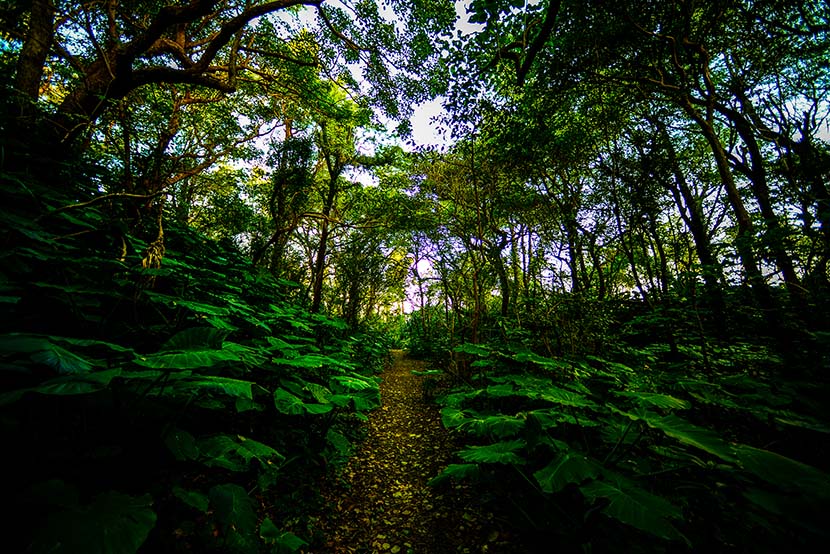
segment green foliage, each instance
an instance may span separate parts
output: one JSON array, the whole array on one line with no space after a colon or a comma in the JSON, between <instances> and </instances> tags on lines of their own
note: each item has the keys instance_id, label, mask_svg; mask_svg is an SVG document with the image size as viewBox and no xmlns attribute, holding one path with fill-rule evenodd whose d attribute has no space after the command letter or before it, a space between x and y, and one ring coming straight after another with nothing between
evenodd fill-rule
<instances>
[{"instance_id":1,"label":"green foliage","mask_svg":"<svg viewBox=\"0 0 830 554\"><path fill-rule=\"evenodd\" d=\"M37 493L49 493L51 497L44 497L43 501L55 504L57 510L44 520L32 544L32 551L40 553L47 552L113 554L124 552L135 552L143 544L156 521L157 515L152 509L152 497L148 494L136 497L113 491L98 494L89 504L78 504L78 491L67 490L67 485L60 481L52 481L37 487Z\"/></svg>"},{"instance_id":2,"label":"green foliage","mask_svg":"<svg viewBox=\"0 0 830 554\"><path fill-rule=\"evenodd\" d=\"M513 440L511 441L505 441L483 446L474 446L464 449L459 452L459 457L467 462L509 464L522 464L524 460L517 452L526 445L524 441L520 440Z\"/></svg>"},{"instance_id":3,"label":"green foliage","mask_svg":"<svg viewBox=\"0 0 830 554\"><path fill-rule=\"evenodd\" d=\"M176 497L189 506L203 513L207 513L209 508L209 497L206 495L196 491L186 490L179 486L174 487L172 492Z\"/></svg>"},{"instance_id":4,"label":"green foliage","mask_svg":"<svg viewBox=\"0 0 830 554\"><path fill-rule=\"evenodd\" d=\"M651 427L661 430L667 435L683 443L699 449L716 456L727 462L734 462L735 460L732 447L721 438L717 432L695 426L673 414L660 417L650 413L646 412L640 415L635 415L628 413L621 414L630 418L643 421Z\"/></svg>"},{"instance_id":5,"label":"green foliage","mask_svg":"<svg viewBox=\"0 0 830 554\"><path fill-rule=\"evenodd\" d=\"M595 479L600 475L601 469L600 465L581 454L568 451L559 454L544 468L535 472L534 476L543 492L548 493L555 493L564 489L567 485L574 484L578 485L586 480Z\"/></svg>"},{"instance_id":6,"label":"green foliage","mask_svg":"<svg viewBox=\"0 0 830 554\"><path fill-rule=\"evenodd\" d=\"M459 459L431 481L437 486L459 479L475 480L493 499L512 498L531 530L577 551L786 551L826 546L830 431L827 397L830 261L827 121L830 14L822 2L611 2L472 0L466 27L449 0L300 4L261 1L184 3L40 1L3 3L0 55L0 244L0 428L12 450L2 484L13 510L4 544L10 551L87 551L297 552L307 545L298 514L321 472L349 456L351 427L381 403L376 374L388 361L388 344L371 327L393 328L410 353L436 362L424 397L440 396L443 423L464 442ZM382 134L373 109L398 118L399 135L410 135L412 106L444 93L455 146L413 152L373 142ZM418 288L415 313L395 316L407 283ZM377 187L349 182L363 171L373 172ZM361 63L363 84L343 64Z\"/></svg>"},{"instance_id":7,"label":"green foliage","mask_svg":"<svg viewBox=\"0 0 830 554\"><path fill-rule=\"evenodd\" d=\"M335 407L329 403L315 404L317 403L304 403L300 398L285 390L281 389L274 390L274 402L278 411L284 414L289 415L320 414L327 413Z\"/></svg>"},{"instance_id":8,"label":"green foliage","mask_svg":"<svg viewBox=\"0 0 830 554\"><path fill-rule=\"evenodd\" d=\"M328 461L342 463L351 448L344 430L380 404L377 379L371 375L385 364L387 353L385 341L367 329L357 336L347 325L289 302L283 283L256 272L235 250L210 241L188 229L166 224L164 257L159 268L142 267L144 243L121 226L110 226L101 202L82 209L66 209L74 200L53 189L13 180L4 188L3 231L10 238L0 279L4 298L0 336L0 405L4 432L19 448L3 483L9 500L25 507L9 519L17 531L8 543L11 550L46 552L128 552L173 550L172 539L201 552L296 552L306 542L281 527L303 507L278 500L285 490L316 480ZM19 218L34 193L44 205L37 209L52 216ZM273 496L276 507L265 516L252 494ZM110 247L127 244L123 258Z\"/></svg>"},{"instance_id":9,"label":"green foliage","mask_svg":"<svg viewBox=\"0 0 830 554\"><path fill-rule=\"evenodd\" d=\"M266 518L262 523L260 527L260 536L266 544L270 546L272 554L289 554L297 551L302 547L307 545L307 543L292 533L280 531L270 519Z\"/></svg>"},{"instance_id":10,"label":"green foliage","mask_svg":"<svg viewBox=\"0 0 830 554\"><path fill-rule=\"evenodd\" d=\"M771 484L791 493L796 493L803 497L819 499L824 502L830 501L830 476L808 465L773 452L745 445L741 445L736 448L737 456L741 466Z\"/></svg>"},{"instance_id":11,"label":"green foliage","mask_svg":"<svg viewBox=\"0 0 830 554\"><path fill-rule=\"evenodd\" d=\"M252 499L248 495L244 488L236 484L229 483L227 484L219 484L212 487L209 494L210 504L215 510L216 518L221 526L224 541L227 548L233 552L248 552L254 548L254 544L257 519Z\"/></svg>"},{"instance_id":12,"label":"green foliage","mask_svg":"<svg viewBox=\"0 0 830 554\"><path fill-rule=\"evenodd\" d=\"M771 549L796 532L805 546L821 541L826 532L809 514L830 499L830 474L786 454L753 446L759 434L774 436L789 426L764 427L785 406L796 409L794 397L767 383L743 374L724 373L688 380L667 372L642 374L621 363L613 363L594 356L586 360L553 359L504 343L462 348L490 360L476 388L463 387L441 398L443 424L467 442L457 455L465 464L453 464L431 480L432 486L442 486L450 480L468 479L490 490L490 494L522 499L529 524L556 520L562 512L577 510L579 526L557 530L571 540L599 541L596 537L613 532L614 525L623 525L641 532L641 541L673 541L693 549L710 548L709 524L729 527L728 540L743 540L753 522L762 522ZM739 513L753 513L751 521L741 521ZM814 439L824 434L819 430L809 431ZM810 419L804 413L795 419Z\"/></svg>"},{"instance_id":13,"label":"green foliage","mask_svg":"<svg viewBox=\"0 0 830 554\"><path fill-rule=\"evenodd\" d=\"M449 464L444 470L429 481L430 486L436 486L450 480L454 480L475 479L479 477L481 472L479 464L473 463L471 464Z\"/></svg>"},{"instance_id":14,"label":"green foliage","mask_svg":"<svg viewBox=\"0 0 830 554\"><path fill-rule=\"evenodd\" d=\"M595 501L599 498L605 499L609 502L602 509L604 513L622 522L659 537L671 540L683 538L668 520L673 519L682 519L682 512L676 507L661 497L648 493L638 486L617 475L608 480L595 480L579 487L588 500Z\"/></svg>"}]
</instances>

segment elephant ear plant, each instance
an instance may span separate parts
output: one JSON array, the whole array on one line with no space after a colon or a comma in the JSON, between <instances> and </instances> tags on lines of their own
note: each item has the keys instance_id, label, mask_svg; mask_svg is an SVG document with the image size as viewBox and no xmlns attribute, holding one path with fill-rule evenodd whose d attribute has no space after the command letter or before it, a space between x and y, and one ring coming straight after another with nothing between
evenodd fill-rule
<instances>
[{"instance_id":1,"label":"elephant ear plant","mask_svg":"<svg viewBox=\"0 0 830 554\"><path fill-rule=\"evenodd\" d=\"M113 259L105 236L83 231L99 227L104 216L94 206L79 213L59 212L50 218L26 220L4 213L3 233L16 239L3 255L0 354L3 387L0 402L4 436L17 453L4 459L3 487L16 509L7 518L14 532L7 535L11 550L41 552L137 552L141 546L168 551L177 542L205 552L294 552L306 543L285 525L301 533L301 511L315 502L313 477L348 454L356 423L380 403L375 371L387 355L382 340L369 334L356 338L342 322L309 312L285 300L288 285L254 273L238 255L184 228L169 227L163 267L141 267L139 239L124 235L132 253L121 261ZM20 183L14 194L29 194Z\"/></svg>"},{"instance_id":2,"label":"elephant ear plant","mask_svg":"<svg viewBox=\"0 0 830 554\"><path fill-rule=\"evenodd\" d=\"M713 373L706 379L669 373L646 380L630 367L596 358L581 360L550 359L530 352L519 346L462 346L457 350L475 355L475 364L487 370L473 387L463 387L441 398L443 424L458 433L467 445L456 453L461 463L452 464L430 482L439 488L448 481L465 480L477 483L483 493L503 502L514 498L514 510L530 532L552 534L550 540L593 543L596 548L612 548L602 537L631 536L637 544L655 544L649 548L683 548L707 550L719 544L746 544L754 533L762 536L771 553L790 540L805 546L816 545L827 536L820 519L830 499L830 475L757 440L762 436L776 436L779 431L766 428L772 421L787 429L801 429L820 437L829 431L821 422L801 410L796 388L778 389L775 384L743 374Z\"/></svg>"}]
</instances>

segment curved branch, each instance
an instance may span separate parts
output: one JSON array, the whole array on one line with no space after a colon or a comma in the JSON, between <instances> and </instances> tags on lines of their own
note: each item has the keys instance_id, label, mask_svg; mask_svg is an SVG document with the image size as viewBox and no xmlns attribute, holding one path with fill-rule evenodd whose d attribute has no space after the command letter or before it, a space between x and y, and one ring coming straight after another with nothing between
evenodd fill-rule
<instances>
[{"instance_id":1,"label":"curved branch","mask_svg":"<svg viewBox=\"0 0 830 554\"><path fill-rule=\"evenodd\" d=\"M161 67L155 67L136 71L133 76L131 90L146 84L177 83L198 85L228 93L235 92L235 87L226 81L194 69L183 70Z\"/></svg>"},{"instance_id":2,"label":"curved branch","mask_svg":"<svg viewBox=\"0 0 830 554\"><path fill-rule=\"evenodd\" d=\"M211 64L221 50L254 18L299 5L319 6L324 0L274 0L250 7L221 25L217 33L209 40L197 62L190 60L184 50L185 41L180 30L183 25L214 19L217 0L192 0L185 5L162 7L144 31L126 44L115 44L100 53L84 72L82 81L64 98L53 126L61 135L60 141L72 139L106 110L111 102L125 96L140 86L150 83L186 83L204 86L224 92L234 92L233 79L224 82L212 74ZM151 57L160 53L171 53L184 68L162 66L134 70L134 61L142 56ZM172 29L177 31L178 44L164 39L163 35Z\"/></svg>"},{"instance_id":3,"label":"curved branch","mask_svg":"<svg viewBox=\"0 0 830 554\"><path fill-rule=\"evenodd\" d=\"M250 7L223 25L219 32L210 42L195 67L201 70L205 70L216 56L221 48L228 44L235 34L253 19L269 13L286 9L290 7L302 5L319 7L324 0L276 0L256 6Z\"/></svg>"},{"instance_id":4,"label":"curved branch","mask_svg":"<svg viewBox=\"0 0 830 554\"><path fill-rule=\"evenodd\" d=\"M518 71L517 80L519 86L523 85L526 79L528 73L536 57L541 51L551 34L561 7L561 0L550 0L542 26L538 33L529 47L527 53L521 66Z\"/></svg>"},{"instance_id":5,"label":"curved branch","mask_svg":"<svg viewBox=\"0 0 830 554\"><path fill-rule=\"evenodd\" d=\"M361 52L371 52L371 49L360 46L353 41L335 27L322 8L322 2L317 3L318 12L325 25L329 30L333 34L347 45L347 47L355 51Z\"/></svg>"}]
</instances>

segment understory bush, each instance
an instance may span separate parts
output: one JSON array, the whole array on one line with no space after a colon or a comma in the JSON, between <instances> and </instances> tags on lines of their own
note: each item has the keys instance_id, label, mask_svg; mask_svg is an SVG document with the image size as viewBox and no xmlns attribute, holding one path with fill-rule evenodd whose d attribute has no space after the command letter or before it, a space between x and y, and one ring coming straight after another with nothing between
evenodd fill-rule
<instances>
[{"instance_id":1,"label":"understory bush","mask_svg":"<svg viewBox=\"0 0 830 554\"><path fill-rule=\"evenodd\" d=\"M457 433L466 446L457 453L459 460L430 481L436 487L458 479L477 482L483 497L503 505L512 504L517 524L542 544L560 551L645 552L688 550L703 552L753 552L812 551L829 539L823 520L830 504L830 478L826 472L830 446L825 386L774 377L781 372L760 371L756 361L764 355L754 346L737 344L714 352L708 366L695 361L695 347L681 344L687 366L661 364L659 352L644 347L628 350L629 359L640 365L628 365L594 356L549 358L522 346L495 343L461 345L455 349L477 369L472 383L441 397L443 425ZM767 369L777 362L766 358Z\"/></svg>"},{"instance_id":2,"label":"understory bush","mask_svg":"<svg viewBox=\"0 0 830 554\"><path fill-rule=\"evenodd\" d=\"M284 299L291 284L255 272L237 252L183 228L167 225L161 241L142 241L119 216L121 199L60 189L4 174L0 220L3 264L0 273L0 422L6 447L2 485L8 506L4 544L9 552L134 552L139 551L294 552L304 544L303 513L319 492L314 480L348 455L354 427L380 402L376 372L386 360L386 343L370 331L355 337L343 322L313 313Z\"/></svg>"}]
</instances>

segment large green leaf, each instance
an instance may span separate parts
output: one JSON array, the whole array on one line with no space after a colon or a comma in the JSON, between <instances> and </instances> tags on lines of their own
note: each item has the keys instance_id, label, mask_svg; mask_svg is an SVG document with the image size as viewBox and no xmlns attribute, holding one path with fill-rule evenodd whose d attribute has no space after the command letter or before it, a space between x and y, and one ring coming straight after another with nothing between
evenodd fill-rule
<instances>
[{"instance_id":1,"label":"large green leaf","mask_svg":"<svg viewBox=\"0 0 830 554\"><path fill-rule=\"evenodd\" d=\"M260 527L260 537L267 545L271 546L271 552L274 554L291 554L298 551L302 547L307 545L307 542L294 535L293 533L279 530L270 518L265 518Z\"/></svg>"},{"instance_id":2,"label":"large green leaf","mask_svg":"<svg viewBox=\"0 0 830 554\"><path fill-rule=\"evenodd\" d=\"M323 386L316 383L307 383L305 387L311 394L314 398L318 402L322 404L327 404L331 402L332 392L328 388Z\"/></svg>"},{"instance_id":3,"label":"large green leaf","mask_svg":"<svg viewBox=\"0 0 830 554\"><path fill-rule=\"evenodd\" d=\"M546 369L552 370L556 370L568 367L567 364L561 361L541 356L531 351L522 351L514 355L514 359L519 362L530 362L538 365Z\"/></svg>"},{"instance_id":4,"label":"large green leaf","mask_svg":"<svg viewBox=\"0 0 830 554\"><path fill-rule=\"evenodd\" d=\"M352 444L346 436L339 432L332 429L329 429L326 434L327 443L335 448L335 449L341 456L346 457L352 452Z\"/></svg>"},{"instance_id":5,"label":"large green leaf","mask_svg":"<svg viewBox=\"0 0 830 554\"><path fill-rule=\"evenodd\" d=\"M455 480L474 479L478 477L481 472L478 464L473 463L471 464L450 464L440 473L428 481L428 485L432 486L436 486L448 480Z\"/></svg>"},{"instance_id":6,"label":"large green leaf","mask_svg":"<svg viewBox=\"0 0 830 554\"><path fill-rule=\"evenodd\" d=\"M442 422L443 426L449 429L459 427L465 423L472 414L466 410L462 410L456 407L450 406L451 407L446 407L441 410Z\"/></svg>"},{"instance_id":7,"label":"large green leaf","mask_svg":"<svg viewBox=\"0 0 830 554\"><path fill-rule=\"evenodd\" d=\"M209 349L218 350L222 348L222 344L227 334L227 332L211 327L195 327L180 331L168 340L161 348L162 351L167 351L184 350L184 351Z\"/></svg>"},{"instance_id":8,"label":"large green leaf","mask_svg":"<svg viewBox=\"0 0 830 554\"><path fill-rule=\"evenodd\" d=\"M257 459L262 466L268 468L283 461L285 457L271 447L255 440L238 435L234 437L226 434L219 434L196 441L202 462L209 467L220 467L234 471L243 471L247 470L252 460Z\"/></svg>"},{"instance_id":9,"label":"large green leaf","mask_svg":"<svg viewBox=\"0 0 830 554\"><path fill-rule=\"evenodd\" d=\"M744 445L740 445L735 448L740 463L744 468L762 479L787 491L799 494L803 496L815 496L830 502L830 475L823 472L811 466L773 452Z\"/></svg>"},{"instance_id":10,"label":"large green leaf","mask_svg":"<svg viewBox=\"0 0 830 554\"><path fill-rule=\"evenodd\" d=\"M457 392L446 395L439 400L441 405L448 407L453 407L460 408L468 401L481 395L485 392L481 390L475 390L471 391Z\"/></svg>"},{"instance_id":11,"label":"large green leaf","mask_svg":"<svg viewBox=\"0 0 830 554\"><path fill-rule=\"evenodd\" d=\"M196 460L199 456L199 450L196 439L188 432L177 427L172 427L166 433L163 438L164 443L173 455L177 461Z\"/></svg>"},{"instance_id":12,"label":"large green leaf","mask_svg":"<svg viewBox=\"0 0 830 554\"><path fill-rule=\"evenodd\" d=\"M145 290L142 294L152 301L172 307L182 307L198 314L212 316L226 316L230 314L227 308L201 302L186 300L176 296ZM165 258L165 264L171 266L181 265L184 269L194 270L203 269L190 266L176 260L172 257Z\"/></svg>"},{"instance_id":13,"label":"large green leaf","mask_svg":"<svg viewBox=\"0 0 830 554\"><path fill-rule=\"evenodd\" d=\"M672 540L685 539L669 521L669 519L681 519L683 513L678 508L663 498L650 493L632 482L616 474L606 474L605 480L594 480L579 487L588 500L595 501L601 498L609 500L602 510L606 514L624 523L662 538Z\"/></svg>"},{"instance_id":14,"label":"large green leaf","mask_svg":"<svg viewBox=\"0 0 830 554\"><path fill-rule=\"evenodd\" d=\"M107 387L113 379L122 375L122 370L118 368L108 370L92 372L80 375L70 375L62 377L58 377L47 381L38 386L31 389L32 391L47 395L68 395L85 394L98 391Z\"/></svg>"},{"instance_id":15,"label":"large green leaf","mask_svg":"<svg viewBox=\"0 0 830 554\"><path fill-rule=\"evenodd\" d=\"M258 385L250 381L229 378L225 377L205 375L200 375L177 381L175 387L180 390L189 392L204 391L210 391L219 392L232 397L249 400L253 400L253 387Z\"/></svg>"},{"instance_id":16,"label":"large green leaf","mask_svg":"<svg viewBox=\"0 0 830 554\"><path fill-rule=\"evenodd\" d=\"M93 372L77 375L68 375L54 378L44 382L39 386L15 390L0 394L0 406L16 402L25 394L31 392L47 395L66 396L88 394L97 392L106 388L112 380L122 374L122 370L118 367L110 370Z\"/></svg>"},{"instance_id":17,"label":"large green leaf","mask_svg":"<svg viewBox=\"0 0 830 554\"><path fill-rule=\"evenodd\" d=\"M380 406L381 404L381 399L379 391L376 389L369 389L365 390L357 391L351 394L351 401L354 408L357 412L364 412L372 410Z\"/></svg>"},{"instance_id":18,"label":"large green leaf","mask_svg":"<svg viewBox=\"0 0 830 554\"><path fill-rule=\"evenodd\" d=\"M138 357L134 362L141 366L156 369L187 370L211 367L222 363L239 361L237 354L227 349L218 350L208 349L206 350L191 350L180 352L162 352Z\"/></svg>"},{"instance_id":19,"label":"large green leaf","mask_svg":"<svg viewBox=\"0 0 830 554\"><path fill-rule=\"evenodd\" d=\"M300 369L341 368L339 369L350 370L354 369L353 365L330 356L311 353L289 358L273 358L274 363Z\"/></svg>"},{"instance_id":20,"label":"large green leaf","mask_svg":"<svg viewBox=\"0 0 830 554\"><path fill-rule=\"evenodd\" d=\"M461 410L451 407L442 409L442 424L448 428L458 428L470 434L481 437L487 437L491 436L501 439L518 435L525 426L525 418L521 416L499 415L483 416L471 410Z\"/></svg>"},{"instance_id":21,"label":"large green leaf","mask_svg":"<svg viewBox=\"0 0 830 554\"><path fill-rule=\"evenodd\" d=\"M830 434L830 426L814 418L784 410L776 409L764 409L758 410L759 416L765 421L771 416L776 423L783 425L805 429L825 434Z\"/></svg>"},{"instance_id":22,"label":"large green leaf","mask_svg":"<svg viewBox=\"0 0 830 554\"><path fill-rule=\"evenodd\" d=\"M474 419L464 426L468 427L480 436L490 435L500 439L516 436L521 432L525 425L526 420L522 417L503 415L494 415L479 419Z\"/></svg>"},{"instance_id":23,"label":"large green leaf","mask_svg":"<svg viewBox=\"0 0 830 554\"><path fill-rule=\"evenodd\" d=\"M488 379L495 383L512 383L521 390L522 394L526 396L530 396L534 394L544 392L552 383L551 378L547 377L540 377L528 374L511 374L502 376L492 376Z\"/></svg>"},{"instance_id":24,"label":"large green leaf","mask_svg":"<svg viewBox=\"0 0 830 554\"><path fill-rule=\"evenodd\" d=\"M649 426L659 429L668 435L684 443L698 448L729 462L735 462L734 449L714 431L696 426L673 414L670 414L659 418L650 417L645 420Z\"/></svg>"},{"instance_id":25,"label":"large green leaf","mask_svg":"<svg viewBox=\"0 0 830 554\"><path fill-rule=\"evenodd\" d=\"M64 348L46 341L43 349L32 353L30 357L34 362L41 363L50 367L63 374L71 374L86 373L92 370L95 364L93 361L72 352Z\"/></svg>"},{"instance_id":26,"label":"large green leaf","mask_svg":"<svg viewBox=\"0 0 830 554\"><path fill-rule=\"evenodd\" d=\"M495 398L500 398L505 397L516 396L517 392L511 383L502 383L504 384L491 385L486 388L486 392L487 396Z\"/></svg>"},{"instance_id":27,"label":"large green leaf","mask_svg":"<svg viewBox=\"0 0 830 554\"><path fill-rule=\"evenodd\" d=\"M471 446L460 451L458 455L463 461L482 463L519 464L525 463L524 458L517 453L526 446L525 440L510 440L484 446Z\"/></svg>"},{"instance_id":28,"label":"large green leaf","mask_svg":"<svg viewBox=\"0 0 830 554\"><path fill-rule=\"evenodd\" d=\"M247 546L252 552L255 547L255 538L257 519L253 501L248 495L244 488L236 484L228 483L217 485L211 488L209 493L210 503L214 508L216 518L221 525L228 545L232 550L244 551Z\"/></svg>"},{"instance_id":29,"label":"large green leaf","mask_svg":"<svg viewBox=\"0 0 830 554\"><path fill-rule=\"evenodd\" d=\"M367 377L356 374L348 375L336 375L331 377L330 384L330 388L334 393L330 399L333 404L340 406L345 406L351 403L356 411L361 412L371 410L379 406L381 402L378 384L375 378Z\"/></svg>"},{"instance_id":30,"label":"large green leaf","mask_svg":"<svg viewBox=\"0 0 830 554\"><path fill-rule=\"evenodd\" d=\"M209 508L209 497L201 492L185 489L179 486L174 486L172 491L174 495L187 505L190 506L203 513L207 513Z\"/></svg>"},{"instance_id":31,"label":"large green leaf","mask_svg":"<svg viewBox=\"0 0 830 554\"><path fill-rule=\"evenodd\" d=\"M613 407L608 406L614 411L635 420L641 420L651 427L662 431L667 435L683 443L700 449L716 456L725 461L733 463L737 461L733 447L725 441L714 431L696 426L673 414L669 414L661 417L649 412L634 414L620 411Z\"/></svg>"},{"instance_id":32,"label":"large green leaf","mask_svg":"<svg viewBox=\"0 0 830 554\"><path fill-rule=\"evenodd\" d=\"M109 350L120 353L135 354L134 350L114 343L96 340L84 339L79 339L70 337L56 336L50 336L50 340L82 347L82 348L103 349Z\"/></svg>"},{"instance_id":33,"label":"large green leaf","mask_svg":"<svg viewBox=\"0 0 830 554\"><path fill-rule=\"evenodd\" d=\"M146 539L156 520L156 513L151 509L152 497L148 494L135 497L112 491L97 496L90 505L82 506L74 506L49 516L33 543L32 551L36 553L73 554L128 554L136 552Z\"/></svg>"},{"instance_id":34,"label":"large green leaf","mask_svg":"<svg viewBox=\"0 0 830 554\"><path fill-rule=\"evenodd\" d=\"M191 301L187 301L176 298L173 302L173 305L184 307L196 313L217 316L228 315L229 311L227 308L199 302Z\"/></svg>"},{"instance_id":35,"label":"large green leaf","mask_svg":"<svg viewBox=\"0 0 830 554\"><path fill-rule=\"evenodd\" d=\"M556 387L552 385L548 385L543 391L534 397L538 399L554 403L572 407L594 407L596 404L579 394Z\"/></svg>"},{"instance_id":36,"label":"large green leaf","mask_svg":"<svg viewBox=\"0 0 830 554\"><path fill-rule=\"evenodd\" d=\"M560 491L571 482L578 485L588 479L595 478L599 475L602 469L600 464L580 453L567 451L559 454L544 468L534 473L535 478L544 492L549 493L555 493Z\"/></svg>"},{"instance_id":37,"label":"large green leaf","mask_svg":"<svg viewBox=\"0 0 830 554\"><path fill-rule=\"evenodd\" d=\"M288 415L319 414L330 412L336 403L333 396L330 400L331 403L325 404L304 403L299 397L282 388L278 388L273 392L275 406L279 412Z\"/></svg>"},{"instance_id":38,"label":"large green leaf","mask_svg":"<svg viewBox=\"0 0 830 554\"><path fill-rule=\"evenodd\" d=\"M342 391L359 391L369 389L377 389L378 387L377 382L376 382L370 378L355 374L351 375L336 375L331 377L332 385L332 389L339 389Z\"/></svg>"},{"instance_id":39,"label":"large green leaf","mask_svg":"<svg viewBox=\"0 0 830 554\"><path fill-rule=\"evenodd\" d=\"M283 352L293 352L302 347L299 345L287 342L284 340L277 337L267 336L265 338L269 345L274 348Z\"/></svg>"},{"instance_id":40,"label":"large green leaf","mask_svg":"<svg viewBox=\"0 0 830 554\"><path fill-rule=\"evenodd\" d=\"M614 394L631 398L643 405L648 405L666 409L687 409L692 406L689 402L669 395L653 393L624 391L619 391Z\"/></svg>"},{"instance_id":41,"label":"large green leaf","mask_svg":"<svg viewBox=\"0 0 830 554\"><path fill-rule=\"evenodd\" d=\"M484 346L476 344L470 343L465 343L455 347L453 352L470 354L485 357L490 355L491 351Z\"/></svg>"}]
</instances>

